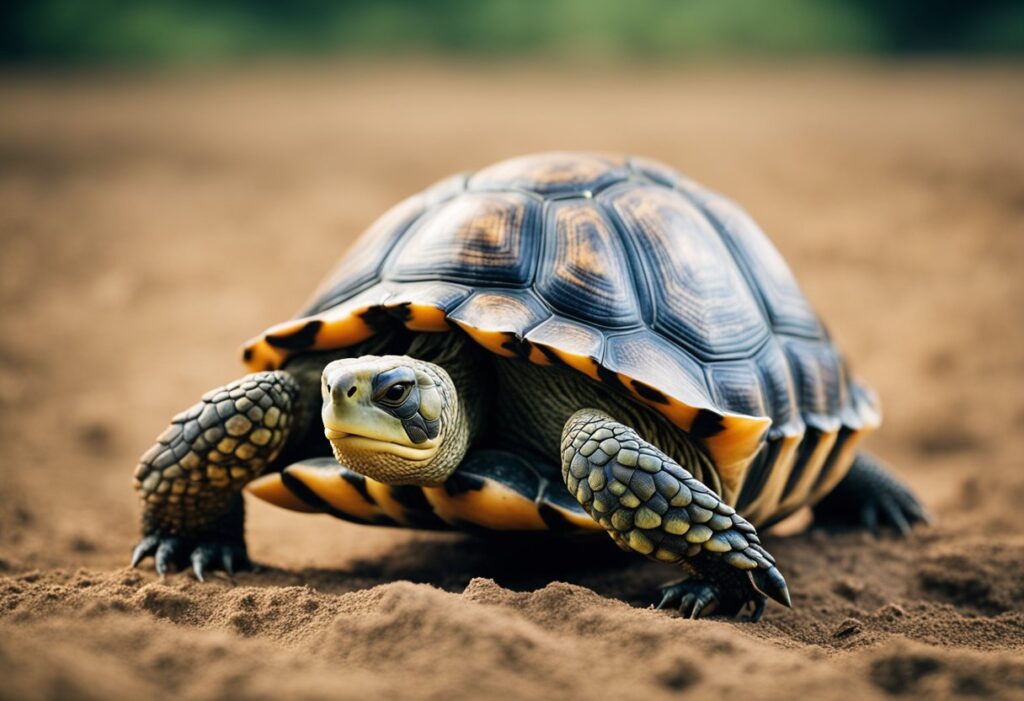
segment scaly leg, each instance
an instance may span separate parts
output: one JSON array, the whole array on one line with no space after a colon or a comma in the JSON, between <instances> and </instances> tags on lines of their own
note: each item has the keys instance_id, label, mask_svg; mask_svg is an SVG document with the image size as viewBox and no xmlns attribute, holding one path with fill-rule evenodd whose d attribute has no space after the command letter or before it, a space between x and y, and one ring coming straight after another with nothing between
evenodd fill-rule
<instances>
[{"instance_id":1,"label":"scaly leg","mask_svg":"<svg viewBox=\"0 0 1024 701\"><path fill-rule=\"evenodd\" d=\"M880 525L890 525L905 535L909 534L915 522L929 523L931 519L910 488L894 475L879 461L871 455L861 453L856 458L849 471L832 492L814 507L815 519L818 524L864 526L876 532Z\"/></svg>"},{"instance_id":2,"label":"scaly leg","mask_svg":"<svg viewBox=\"0 0 1024 701\"><path fill-rule=\"evenodd\" d=\"M243 531L244 514L240 489L276 458L289 436L299 396L299 384L285 371L254 373L207 393L197 404L173 418L171 424L141 458L134 474L134 484L144 503L141 540L133 551L132 566L153 554L157 572L163 576L171 566L181 566L190 561L196 576L202 581L205 572L219 567L230 573L249 566Z\"/></svg>"},{"instance_id":3,"label":"scaly leg","mask_svg":"<svg viewBox=\"0 0 1024 701\"><path fill-rule=\"evenodd\" d=\"M621 547L660 561L680 564L691 576L683 582L666 587L660 607L678 603L681 613L692 618L714 610L727 615L736 615L747 603L754 603L754 619L759 618L768 596L790 607L788 588L771 555L761 545L754 527L689 472L629 428L597 410L587 409L575 413L564 426L562 442L562 473L568 490Z\"/></svg>"}]
</instances>

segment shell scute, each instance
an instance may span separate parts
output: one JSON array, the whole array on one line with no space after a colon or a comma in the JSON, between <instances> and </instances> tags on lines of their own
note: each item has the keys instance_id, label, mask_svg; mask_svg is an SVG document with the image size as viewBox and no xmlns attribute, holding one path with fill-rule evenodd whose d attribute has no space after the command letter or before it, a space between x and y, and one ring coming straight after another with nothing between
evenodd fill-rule
<instances>
[{"instance_id":1,"label":"shell scute","mask_svg":"<svg viewBox=\"0 0 1024 701\"><path fill-rule=\"evenodd\" d=\"M547 255L543 257L536 283L539 294L556 310L566 315L604 326L620 327L638 325L641 319L630 267L617 233L605 214L588 198L550 202L545 217L545 242Z\"/></svg>"},{"instance_id":2,"label":"shell scute","mask_svg":"<svg viewBox=\"0 0 1024 701\"><path fill-rule=\"evenodd\" d=\"M627 178L630 174L624 159L616 156L608 157L595 154L582 154L567 152L558 152L524 156L503 161L477 172L469 181L470 189L495 190L522 189L545 195L575 194L592 193Z\"/></svg>"},{"instance_id":3,"label":"shell scute","mask_svg":"<svg viewBox=\"0 0 1024 701\"><path fill-rule=\"evenodd\" d=\"M649 279L654 311L653 328L703 359L712 360L747 356L769 337L769 329L756 300L720 237L697 208L677 192L663 187L642 186L617 189L606 194L607 200L631 240Z\"/></svg>"},{"instance_id":4,"label":"shell scute","mask_svg":"<svg viewBox=\"0 0 1024 701\"><path fill-rule=\"evenodd\" d=\"M534 199L519 193L467 193L441 205L418 220L402 239L401 245L386 274L389 279L400 281L435 279L474 284L500 284L519 287L527 285L532 279L538 244L539 208Z\"/></svg>"},{"instance_id":5,"label":"shell scute","mask_svg":"<svg viewBox=\"0 0 1024 701\"><path fill-rule=\"evenodd\" d=\"M720 233L751 283L751 288L759 294L775 331L815 339L823 339L826 334L821 322L801 291L799 284L779 252L760 228L747 213L730 200L690 182L681 185L681 190L695 202Z\"/></svg>"}]
</instances>

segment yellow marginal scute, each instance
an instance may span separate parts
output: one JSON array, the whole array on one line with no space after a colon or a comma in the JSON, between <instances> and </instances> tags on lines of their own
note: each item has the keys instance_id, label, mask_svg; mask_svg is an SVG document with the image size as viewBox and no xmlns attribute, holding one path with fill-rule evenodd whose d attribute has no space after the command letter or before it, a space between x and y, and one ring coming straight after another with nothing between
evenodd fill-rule
<instances>
[{"instance_id":1,"label":"yellow marginal scute","mask_svg":"<svg viewBox=\"0 0 1024 701\"><path fill-rule=\"evenodd\" d=\"M540 349L535 346L531 346L529 353L528 359L531 363L544 366L551 365L551 362Z\"/></svg>"},{"instance_id":2,"label":"yellow marginal scute","mask_svg":"<svg viewBox=\"0 0 1024 701\"><path fill-rule=\"evenodd\" d=\"M704 442L716 466L724 488L727 493L723 495L728 500L737 498L739 488L750 464L756 455L772 422L770 418L729 414L724 414L722 420L723 430L716 434L705 438Z\"/></svg>"},{"instance_id":3,"label":"yellow marginal scute","mask_svg":"<svg viewBox=\"0 0 1024 701\"><path fill-rule=\"evenodd\" d=\"M447 331L451 328L447 321L444 311L436 307L425 304L410 304L408 308L411 315L404 325L412 331L425 332L438 332Z\"/></svg>"},{"instance_id":4,"label":"yellow marginal scute","mask_svg":"<svg viewBox=\"0 0 1024 701\"><path fill-rule=\"evenodd\" d=\"M288 474L299 480L318 496L334 508L348 515L364 520L371 521L382 512L379 509L368 503L351 484L341 477L337 469L327 469L296 465L287 468Z\"/></svg>"},{"instance_id":5,"label":"yellow marginal scute","mask_svg":"<svg viewBox=\"0 0 1024 701\"><path fill-rule=\"evenodd\" d=\"M783 436L781 446L767 483L756 498L746 510L744 516L756 525L762 522L777 512L782 494L788 481L796 460L798 447L803 436L802 432Z\"/></svg>"},{"instance_id":6,"label":"yellow marginal scute","mask_svg":"<svg viewBox=\"0 0 1024 701\"><path fill-rule=\"evenodd\" d=\"M686 431L690 430L699 410L695 408L670 397L669 396L667 405L647 400L639 396L634 389L633 392L634 396L645 404L657 410L668 418L676 425Z\"/></svg>"},{"instance_id":7,"label":"yellow marginal scute","mask_svg":"<svg viewBox=\"0 0 1024 701\"><path fill-rule=\"evenodd\" d=\"M468 522L491 530L508 531L530 531L547 530L547 526L541 517L536 503L504 485L488 479L481 489L451 495L442 487L423 488L424 494L440 518L452 525Z\"/></svg>"},{"instance_id":8,"label":"yellow marginal scute","mask_svg":"<svg viewBox=\"0 0 1024 701\"><path fill-rule=\"evenodd\" d=\"M270 346L261 335L251 339L244 344L242 355L243 363L249 371L254 372L276 369L282 366L288 357L287 351Z\"/></svg>"},{"instance_id":9,"label":"yellow marginal scute","mask_svg":"<svg viewBox=\"0 0 1024 701\"><path fill-rule=\"evenodd\" d=\"M596 381L600 381L597 369L599 362L597 359L590 356L573 353L554 347L545 344L545 347L559 359L564 364L588 376Z\"/></svg>"},{"instance_id":10,"label":"yellow marginal scute","mask_svg":"<svg viewBox=\"0 0 1024 701\"><path fill-rule=\"evenodd\" d=\"M377 504L380 511L398 523L405 525L410 525L410 519L404 506L393 498L390 486L386 484L367 477L364 482L368 492Z\"/></svg>"},{"instance_id":11,"label":"yellow marginal scute","mask_svg":"<svg viewBox=\"0 0 1024 701\"><path fill-rule=\"evenodd\" d=\"M467 333L477 343L491 352L504 357L515 357L516 353L508 348L504 348L502 344L506 344L509 338L506 332L484 330L478 329L462 322L456 321L455 323Z\"/></svg>"},{"instance_id":12,"label":"yellow marginal scute","mask_svg":"<svg viewBox=\"0 0 1024 701\"><path fill-rule=\"evenodd\" d=\"M280 368L292 353L310 350L327 350L346 347L367 339L375 333L359 315L369 309L367 307L348 309L341 313L337 311L298 319L271 327L262 335L250 340L244 347L243 360L251 371ZM276 347L268 341L268 337L285 338L300 333L312 323L320 323L313 343L295 351Z\"/></svg>"},{"instance_id":13,"label":"yellow marginal scute","mask_svg":"<svg viewBox=\"0 0 1024 701\"><path fill-rule=\"evenodd\" d=\"M275 506L294 511L306 513L319 513L319 510L303 501L284 486L279 473L271 473L257 478L249 483L246 488L252 495Z\"/></svg>"},{"instance_id":14,"label":"yellow marginal scute","mask_svg":"<svg viewBox=\"0 0 1024 701\"><path fill-rule=\"evenodd\" d=\"M838 433L833 432L828 434L822 434L817 445L788 497L778 503L774 509L769 510L769 505L765 503L764 516L774 515L769 511L780 512L790 512L800 505L806 503L811 489L819 477L823 465L835 443Z\"/></svg>"},{"instance_id":15,"label":"yellow marginal scute","mask_svg":"<svg viewBox=\"0 0 1024 701\"><path fill-rule=\"evenodd\" d=\"M319 317L323 324L318 334L314 348L318 350L326 350L344 347L355 344L373 336L374 332L359 315L370 307L365 307L353 310L346 315L335 318Z\"/></svg>"},{"instance_id":16,"label":"yellow marginal scute","mask_svg":"<svg viewBox=\"0 0 1024 701\"><path fill-rule=\"evenodd\" d=\"M571 511L552 504L548 504L549 507L556 511L569 523L583 530L598 532L604 532L605 528L587 514L582 512Z\"/></svg>"},{"instance_id":17,"label":"yellow marginal scute","mask_svg":"<svg viewBox=\"0 0 1024 701\"><path fill-rule=\"evenodd\" d=\"M816 488L808 499L808 503L814 504L830 492L848 472L856 455L858 445L863 438L872 431L873 427L850 434L842 446L827 480Z\"/></svg>"}]
</instances>

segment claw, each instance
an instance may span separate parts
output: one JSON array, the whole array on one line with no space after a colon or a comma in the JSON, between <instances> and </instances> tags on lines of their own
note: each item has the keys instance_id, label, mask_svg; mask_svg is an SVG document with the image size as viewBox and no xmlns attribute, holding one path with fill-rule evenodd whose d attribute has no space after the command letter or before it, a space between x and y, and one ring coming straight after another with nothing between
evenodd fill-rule
<instances>
[{"instance_id":1,"label":"claw","mask_svg":"<svg viewBox=\"0 0 1024 701\"><path fill-rule=\"evenodd\" d=\"M245 547L232 546L225 548L222 554L222 565L224 570L228 575L233 577L236 572L249 569L250 563Z\"/></svg>"},{"instance_id":2,"label":"claw","mask_svg":"<svg viewBox=\"0 0 1024 701\"><path fill-rule=\"evenodd\" d=\"M888 496L883 496L880 500L881 508L884 514L903 536L908 536L912 530L910 525L906 518L900 505L895 502L895 500Z\"/></svg>"},{"instance_id":3,"label":"claw","mask_svg":"<svg viewBox=\"0 0 1024 701\"><path fill-rule=\"evenodd\" d=\"M776 566L766 570L755 570L749 571L750 583L763 595L768 596L789 608L793 608L788 587L781 573Z\"/></svg>"},{"instance_id":4,"label":"claw","mask_svg":"<svg viewBox=\"0 0 1024 701\"><path fill-rule=\"evenodd\" d=\"M662 588L663 593L658 608L663 609L678 601L678 613L680 617L694 619L711 615L717 612L734 617L750 602L755 603L755 617L759 618L765 607L765 598L763 594L754 595L746 602L728 600L723 604L721 589L713 583L694 579L687 579L671 585L667 585ZM751 579L755 593L760 591Z\"/></svg>"},{"instance_id":5,"label":"claw","mask_svg":"<svg viewBox=\"0 0 1024 701\"><path fill-rule=\"evenodd\" d=\"M934 525L934 519L912 493L907 492L900 501L899 505L910 523L922 522L926 525Z\"/></svg>"},{"instance_id":6,"label":"claw","mask_svg":"<svg viewBox=\"0 0 1024 701\"><path fill-rule=\"evenodd\" d=\"M160 542L158 537L154 535L147 535L140 541L134 549L131 560L131 567L136 567L145 558L153 554L157 548Z\"/></svg>"},{"instance_id":7,"label":"claw","mask_svg":"<svg viewBox=\"0 0 1024 701\"><path fill-rule=\"evenodd\" d=\"M657 610L661 610L667 607L673 599L675 595L675 591L671 588L666 588L663 592L662 598L656 607Z\"/></svg>"},{"instance_id":8,"label":"claw","mask_svg":"<svg viewBox=\"0 0 1024 701\"><path fill-rule=\"evenodd\" d=\"M174 566L180 542L177 538L169 538L162 541L156 551L155 560L155 568L158 574L163 578L169 570L169 566Z\"/></svg>"},{"instance_id":9,"label":"claw","mask_svg":"<svg viewBox=\"0 0 1024 701\"><path fill-rule=\"evenodd\" d=\"M930 526L935 524L935 520L931 513L915 500L911 505L912 515L914 519Z\"/></svg>"},{"instance_id":10,"label":"claw","mask_svg":"<svg viewBox=\"0 0 1024 701\"><path fill-rule=\"evenodd\" d=\"M868 501L862 506L861 515L862 522L869 530L873 535L877 536L879 528L877 506L874 501Z\"/></svg>"},{"instance_id":11,"label":"claw","mask_svg":"<svg viewBox=\"0 0 1024 701\"><path fill-rule=\"evenodd\" d=\"M715 598L706 596L697 597L697 600L693 604L693 608L690 612L690 618L699 618L701 613L705 612L710 613L715 609L713 605Z\"/></svg>"},{"instance_id":12,"label":"claw","mask_svg":"<svg viewBox=\"0 0 1024 701\"><path fill-rule=\"evenodd\" d=\"M225 550L222 554L222 567L229 577L233 577L235 573L235 568L233 552L229 550Z\"/></svg>"},{"instance_id":13,"label":"claw","mask_svg":"<svg viewBox=\"0 0 1024 701\"><path fill-rule=\"evenodd\" d=\"M788 587L780 571L775 566L767 572L765 581L766 585L765 591L770 597L789 608L792 608L792 603Z\"/></svg>"},{"instance_id":14,"label":"claw","mask_svg":"<svg viewBox=\"0 0 1024 701\"><path fill-rule=\"evenodd\" d=\"M198 581L205 582L205 571L210 563L211 556L207 548L199 547L191 554L192 569Z\"/></svg>"},{"instance_id":15,"label":"claw","mask_svg":"<svg viewBox=\"0 0 1024 701\"><path fill-rule=\"evenodd\" d=\"M760 598L755 601L755 606L751 616L751 622L758 622L762 617L766 607L766 599Z\"/></svg>"}]
</instances>

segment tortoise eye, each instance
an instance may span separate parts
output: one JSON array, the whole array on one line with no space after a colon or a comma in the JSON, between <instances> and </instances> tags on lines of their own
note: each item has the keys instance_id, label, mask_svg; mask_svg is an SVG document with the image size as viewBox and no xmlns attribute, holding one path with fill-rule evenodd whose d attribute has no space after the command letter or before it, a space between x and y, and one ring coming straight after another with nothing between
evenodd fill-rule
<instances>
[{"instance_id":1,"label":"tortoise eye","mask_svg":"<svg viewBox=\"0 0 1024 701\"><path fill-rule=\"evenodd\" d=\"M392 406L398 406L402 404L408 396L411 389L411 385L400 382L390 386L378 399L383 403Z\"/></svg>"}]
</instances>

